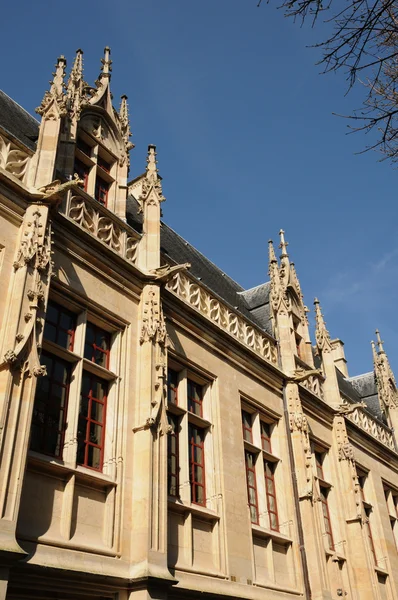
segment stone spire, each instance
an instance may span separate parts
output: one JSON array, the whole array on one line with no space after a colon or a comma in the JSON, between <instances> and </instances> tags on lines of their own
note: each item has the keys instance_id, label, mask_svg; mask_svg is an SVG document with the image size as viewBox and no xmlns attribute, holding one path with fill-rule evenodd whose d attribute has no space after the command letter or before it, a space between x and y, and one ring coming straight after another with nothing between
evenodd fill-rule
<instances>
[{"instance_id":1,"label":"stone spire","mask_svg":"<svg viewBox=\"0 0 398 600\"><path fill-rule=\"evenodd\" d=\"M319 301L316 297L314 301L315 309L315 317L316 323L315 334L317 346L320 352L330 352L332 348L331 345L330 335L326 327L326 325L321 309Z\"/></svg>"},{"instance_id":2,"label":"stone spire","mask_svg":"<svg viewBox=\"0 0 398 600\"><path fill-rule=\"evenodd\" d=\"M71 120L79 121L82 105L87 102L84 95L84 88L86 85L83 78L83 51L78 48L70 75L67 84L67 90L68 106L70 113Z\"/></svg>"},{"instance_id":3,"label":"stone spire","mask_svg":"<svg viewBox=\"0 0 398 600\"><path fill-rule=\"evenodd\" d=\"M98 78L95 82L96 88L95 92L90 100L89 99L90 104L100 106L105 109L113 119L113 110L110 89L109 85L110 81L112 68L111 69L112 62L110 58L110 49L107 45L104 49L104 58L101 59L101 71Z\"/></svg>"},{"instance_id":4,"label":"stone spire","mask_svg":"<svg viewBox=\"0 0 398 600\"><path fill-rule=\"evenodd\" d=\"M128 106L127 99L128 99L126 95L121 95L121 103L119 111L119 116L120 130L123 140L126 152L128 159L128 166L129 164L129 150L134 149L134 144L129 139L132 134L130 126Z\"/></svg>"},{"instance_id":5,"label":"stone spire","mask_svg":"<svg viewBox=\"0 0 398 600\"><path fill-rule=\"evenodd\" d=\"M161 202L165 201L165 197L163 196L161 183L161 179L158 172L156 156L157 156L156 150L156 146L151 143L148 147L146 173L145 177L143 181L143 186L141 199L145 201L148 197L152 189L153 189L156 194L158 201Z\"/></svg>"},{"instance_id":6,"label":"stone spire","mask_svg":"<svg viewBox=\"0 0 398 600\"><path fill-rule=\"evenodd\" d=\"M50 82L50 90L45 92L43 99L40 105L35 111L42 116L48 112L52 106L58 111L59 116L63 116L66 114L66 110L64 88L64 83L66 64L66 59L62 54L57 60L55 67L55 71L53 74L53 78Z\"/></svg>"},{"instance_id":7,"label":"stone spire","mask_svg":"<svg viewBox=\"0 0 398 600\"><path fill-rule=\"evenodd\" d=\"M373 354L375 376L377 383L379 399L382 408L391 409L398 409L398 393L396 381L393 372L389 363L387 355L384 349L379 330L376 330L376 334L378 350L377 351L373 341L371 342ZM390 412L391 420L393 421L397 421L397 423L392 423L395 428L398 424L398 419L393 419Z\"/></svg>"}]
</instances>

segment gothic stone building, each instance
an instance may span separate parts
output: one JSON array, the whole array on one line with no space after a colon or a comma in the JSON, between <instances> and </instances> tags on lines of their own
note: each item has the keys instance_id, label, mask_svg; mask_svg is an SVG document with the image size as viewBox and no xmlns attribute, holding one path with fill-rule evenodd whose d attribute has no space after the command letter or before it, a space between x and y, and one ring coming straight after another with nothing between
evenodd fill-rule
<instances>
[{"instance_id":1,"label":"gothic stone building","mask_svg":"<svg viewBox=\"0 0 398 600\"><path fill-rule=\"evenodd\" d=\"M161 220L162 189L154 146L149 146L145 173L129 180L130 129L126 96L118 111L113 107L110 91L110 50L106 47L99 78L93 88L83 80L82 53L79 49L68 77L64 56L58 59L53 80L38 109L40 123L5 94L0 92L0 268L2 287L0 298L0 598L76 600L212 599L281 600L392 600L398 598L398 455L394 431L398 425L398 391L380 336L373 348L374 371L357 377L348 376L342 341L329 337L319 304L315 301L316 335L311 341L299 280L280 232L280 259L269 243L269 281L245 291Z\"/></svg>"}]
</instances>

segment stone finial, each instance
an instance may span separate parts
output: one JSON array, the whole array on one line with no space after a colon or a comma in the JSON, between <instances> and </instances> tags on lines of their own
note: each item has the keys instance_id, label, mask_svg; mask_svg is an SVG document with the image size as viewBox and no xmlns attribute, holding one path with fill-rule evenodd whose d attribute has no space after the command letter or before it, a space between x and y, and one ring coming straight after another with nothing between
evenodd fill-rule
<instances>
[{"instance_id":1,"label":"stone finial","mask_svg":"<svg viewBox=\"0 0 398 600\"><path fill-rule=\"evenodd\" d=\"M375 376L377 383L379 400L382 408L384 406L390 409L394 409L398 408L398 393L396 381L386 353L383 347L383 343L381 339L379 330L376 330L378 352L376 349L375 343L371 341L373 355L374 369Z\"/></svg>"},{"instance_id":2,"label":"stone finial","mask_svg":"<svg viewBox=\"0 0 398 600\"><path fill-rule=\"evenodd\" d=\"M279 232L280 240L279 248L281 249L281 258L288 258L287 248L288 244L289 243L285 241L284 233L285 234L284 230L281 229Z\"/></svg>"},{"instance_id":3,"label":"stone finial","mask_svg":"<svg viewBox=\"0 0 398 600\"><path fill-rule=\"evenodd\" d=\"M157 181L159 177L158 174L157 164L156 155L157 157L156 149L156 145L149 144L148 148L148 152L146 161L147 163L146 171L146 175L147 179L153 181Z\"/></svg>"},{"instance_id":4,"label":"stone finial","mask_svg":"<svg viewBox=\"0 0 398 600\"><path fill-rule=\"evenodd\" d=\"M133 144L129 140L132 134L130 126L128 106L127 99L128 101L127 95L121 95L121 103L119 111L120 124L122 133L123 139L126 145L129 145L129 149L133 148Z\"/></svg>"},{"instance_id":5,"label":"stone finial","mask_svg":"<svg viewBox=\"0 0 398 600\"><path fill-rule=\"evenodd\" d=\"M383 342L381 339L380 333L378 329L376 329L375 334L376 334L378 350L378 354L385 354L384 348L383 346Z\"/></svg>"},{"instance_id":6,"label":"stone finial","mask_svg":"<svg viewBox=\"0 0 398 600\"><path fill-rule=\"evenodd\" d=\"M53 74L53 78L50 82L50 90L46 92L40 105L36 110L37 114L44 115L52 103L55 102L60 110L60 114L64 114L66 110L64 103L65 99L64 90L64 83L66 64L66 59L62 54L57 60L55 67L55 71Z\"/></svg>"},{"instance_id":7,"label":"stone finial","mask_svg":"<svg viewBox=\"0 0 398 600\"><path fill-rule=\"evenodd\" d=\"M268 239L269 258L269 265L272 263L276 263L278 262L276 256L273 244L273 241L270 239L269 241Z\"/></svg>"},{"instance_id":8,"label":"stone finial","mask_svg":"<svg viewBox=\"0 0 398 600\"><path fill-rule=\"evenodd\" d=\"M151 190L154 190L158 203L165 201L165 197L163 196L161 182L161 178L158 173L156 155L157 157L156 146L151 143L148 147L148 152L146 162L147 162L145 178L142 181L142 191L140 201L141 203L147 200L150 194Z\"/></svg>"},{"instance_id":9,"label":"stone finial","mask_svg":"<svg viewBox=\"0 0 398 600\"><path fill-rule=\"evenodd\" d=\"M101 71L100 78L104 76L110 78L110 74L112 70L112 60L110 59L110 55L111 51L109 46L104 47L104 58L100 60L102 65L101 67Z\"/></svg>"},{"instance_id":10,"label":"stone finial","mask_svg":"<svg viewBox=\"0 0 398 600\"><path fill-rule=\"evenodd\" d=\"M316 341L318 349L322 352L330 352L332 348L331 344L330 335L326 327L326 325L321 309L319 300L316 297L314 300L316 325L315 332Z\"/></svg>"},{"instance_id":11,"label":"stone finial","mask_svg":"<svg viewBox=\"0 0 398 600\"><path fill-rule=\"evenodd\" d=\"M83 50L77 49L76 56L71 71L67 84L68 109L70 110L70 117L76 122L79 120L82 107L87 101L85 97L84 88L86 85L83 79Z\"/></svg>"}]
</instances>

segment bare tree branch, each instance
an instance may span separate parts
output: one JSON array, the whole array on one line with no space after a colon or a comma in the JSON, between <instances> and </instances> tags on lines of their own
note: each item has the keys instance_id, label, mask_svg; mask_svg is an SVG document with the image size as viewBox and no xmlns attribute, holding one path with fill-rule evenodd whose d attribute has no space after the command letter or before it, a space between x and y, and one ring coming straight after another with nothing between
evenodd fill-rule
<instances>
[{"instance_id":1,"label":"bare tree branch","mask_svg":"<svg viewBox=\"0 0 398 600\"><path fill-rule=\"evenodd\" d=\"M303 22L310 19L313 25L317 24L321 15L326 17L323 24L329 28L332 24L333 30L324 41L315 46L321 49L323 55L320 62L323 66L323 72L342 71L347 75L348 91L357 83L365 84L366 89L363 106L347 118L358 124L350 126L351 132L377 132L378 140L367 148L381 151L383 155L394 163L398 162L398 0L339 0L338 10L332 11L338 0L327 0L326 5L323 0L282 0L281 7L285 10L285 15ZM257 6L261 6L262 0L259 0Z\"/></svg>"}]
</instances>

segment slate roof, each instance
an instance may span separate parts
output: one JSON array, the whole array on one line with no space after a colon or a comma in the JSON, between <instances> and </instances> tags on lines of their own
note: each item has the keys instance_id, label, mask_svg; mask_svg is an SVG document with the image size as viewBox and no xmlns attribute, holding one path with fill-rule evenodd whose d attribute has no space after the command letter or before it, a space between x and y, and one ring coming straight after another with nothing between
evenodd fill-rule
<instances>
[{"instance_id":1,"label":"slate roof","mask_svg":"<svg viewBox=\"0 0 398 600\"><path fill-rule=\"evenodd\" d=\"M36 148L36 143L39 132L39 122L5 93L0 90L0 126L8 133L19 140L23 144L30 149L34 151Z\"/></svg>"},{"instance_id":2,"label":"slate roof","mask_svg":"<svg viewBox=\"0 0 398 600\"><path fill-rule=\"evenodd\" d=\"M372 371L358 376L349 378L348 380L354 388L360 397L366 404L370 412L374 415L381 421L387 425L385 414L381 410L378 395L377 387L375 379L374 372Z\"/></svg>"},{"instance_id":3,"label":"slate roof","mask_svg":"<svg viewBox=\"0 0 398 600\"><path fill-rule=\"evenodd\" d=\"M164 256L176 264L188 262L191 264L190 273L231 306L237 309L248 319L258 326L271 334L270 327L264 327L265 318L258 316L255 311L261 301L257 300L253 303L247 301L246 296L247 292L236 282L227 275L218 267L165 223L161 222L161 250ZM130 195L127 201L126 215L128 224L137 231L142 232L142 216L138 211L139 205L134 196ZM263 296L268 303L269 291L266 283L264 289L257 294L258 299Z\"/></svg>"}]
</instances>

